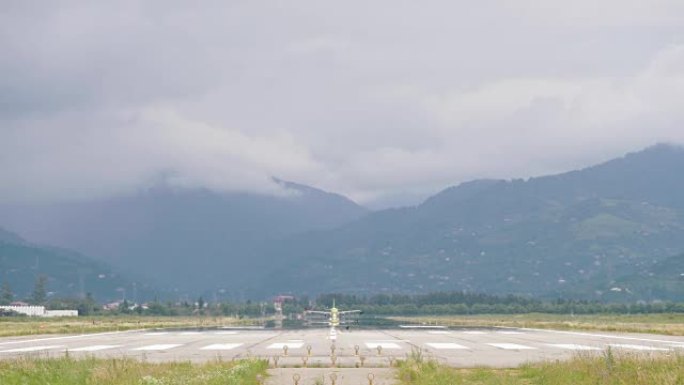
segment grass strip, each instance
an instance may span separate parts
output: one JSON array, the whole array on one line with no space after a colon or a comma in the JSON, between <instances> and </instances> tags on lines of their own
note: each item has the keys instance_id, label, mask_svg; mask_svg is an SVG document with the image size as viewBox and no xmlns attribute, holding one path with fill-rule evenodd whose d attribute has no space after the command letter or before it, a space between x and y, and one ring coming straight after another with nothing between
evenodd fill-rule
<instances>
[{"instance_id":1,"label":"grass strip","mask_svg":"<svg viewBox=\"0 0 684 385\"><path fill-rule=\"evenodd\" d=\"M493 369L489 368L457 369L441 365L434 361L423 359L419 353L414 353L406 360L398 363L400 385L564 385L675 385L684 384L684 357L680 355L671 355L617 354L609 349L602 355L578 355L569 360L524 365L514 369Z\"/></svg>"},{"instance_id":2,"label":"grass strip","mask_svg":"<svg viewBox=\"0 0 684 385\"><path fill-rule=\"evenodd\" d=\"M268 363L263 360L244 360L233 362L212 362L201 364L194 364L186 362L151 363L128 359L76 359L64 357L55 359L39 358L28 358L0 361L0 384L5 385L168 385L258 385L257 376L265 376Z\"/></svg>"}]
</instances>

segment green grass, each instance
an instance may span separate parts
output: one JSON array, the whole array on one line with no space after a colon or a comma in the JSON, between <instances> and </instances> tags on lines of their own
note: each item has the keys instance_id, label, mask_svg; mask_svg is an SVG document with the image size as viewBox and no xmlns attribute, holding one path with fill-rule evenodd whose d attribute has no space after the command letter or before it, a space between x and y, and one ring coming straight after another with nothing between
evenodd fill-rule
<instances>
[{"instance_id":1,"label":"green grass","mask_svg":"<svg viewBox=\"0 0 684 385\"><path fill-rule=\"evenodd\" d=\"M684 384L684 357L679 355L617 355L609 350L602 356L579 355L571 360L525 365L515 369L490 369L486 368L466 369L454 369L424 359L416 354L399 363L398 376L401 385L558 385L667 385Z\"/></svg>"},{"instance_id":2,"label":"green grass","mask_svg":"<svg viewBox=\"0 0 684 385\"><path fill-rule=\"evenodd\" d=\"M96 359L92 358L79 360L68 358L34 359L29 358L0 361L0 384L5 385L152 385L258 385L257 376L265 376L268 363L262 360L247 360L232 362L212 362L204 364L193 364L186 362L160 363L149 363L128 359Z\"/></svg>"},{"instance_id":3,"label":"green grass","mask_svg":"<svg viewBox=\"0 0 684 385\"><path fill-rule=\"evenodd\" d=\"M434 324L458 327L518 327L563 330L605 331L629 333L645 333L684 336L684 314L678 313L646 314L638 314L634 315L622 314L578 315L574 316L551 314L528 313L528 314L503 315L441 316L407 317L390 317L400 322Z\"/></svg>"},{"instance_id":4,"label":"green grass","mask_svg":"<svg viewBox=\"0 0 684 385\"><path fill-rule=\"evenodd\" d=\"M230 326L252 324L258 320L249 320L226 317L185 317L117 316L100 316L95 317L47 318L23 317L0 317L0 337L48 334L78 334L158 328Z\"/></svg>"}]
</instances>

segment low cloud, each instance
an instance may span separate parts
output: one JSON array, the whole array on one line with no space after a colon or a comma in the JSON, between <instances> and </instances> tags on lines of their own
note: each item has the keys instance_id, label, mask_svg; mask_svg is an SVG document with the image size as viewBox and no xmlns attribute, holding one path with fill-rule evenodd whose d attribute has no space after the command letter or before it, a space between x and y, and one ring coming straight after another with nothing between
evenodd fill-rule
<instances>
[{"instance_id":1,"label":"low cloud","mask_svg":"<svg viewBox=\"0 0 684 385\"><path fill-rule=\"evenodd\" d=\"M361 202L383 207L383 202L409 203L449 185L479 177L528 177L586 166L658 142L684 142L684 111L684 7L677 1L637 2L523 2L496 1L486 4L443 2L350 2L334 7L317 2L270 4L255 2L208 2L201 7L172 2L144 2L128 0L111 7L105 3L57 2L46 5L29 1L10 2L0 15L0 88L0 202L90 199L130 193L163 179L169 184L216 189L279 193L272 176L341 192Z\"/></svg>"}]
</instances>

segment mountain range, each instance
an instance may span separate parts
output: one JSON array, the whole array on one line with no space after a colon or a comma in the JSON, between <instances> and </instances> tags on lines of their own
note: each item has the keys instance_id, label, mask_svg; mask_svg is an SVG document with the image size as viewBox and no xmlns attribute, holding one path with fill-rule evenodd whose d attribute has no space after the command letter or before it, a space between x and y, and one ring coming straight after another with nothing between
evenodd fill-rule
<instances>
[{"instance_id":1,"label":"mountain range","mask_svg":"<svg viewBox=\"0 0 684 385\"><path fill-rule=\"evenodd\" d=\"M667 260L679 261L684 250L684 149L676 146L661 145L589 168L558 175L522 180L479 180L446 189L415 207L376 212L342 228L288 241L281 249L287 250L291 259L267 280L302 291L309 287L323 287L331 291L380 292L419 292L439 290L462 290L502 294L511 293L548 297L567 296L597 299L613 298L632 299L650 298L654 292L629 290L618 285L629 277L648 276L657 281L659 266ZM684 280L673 290L659 292L659 299L684 299Z\"/></svg>"},{"instance_id":2,"label":"mountain range","mask_svg":"<svg viewBox=\"0 0 684 385\"><path fill-rule=\"evenodd\" d=\"M104 200L43 205L0 205L0 225L18 232L33 241L79 251L96 259L113 265L131 279L161 288L161 292L181 294L208 291L214 295L220 294L245 297L241 285L252 280L256 264L255 253L264 244L314 230L332 229L366 215L368 211L345 197L306 186L274 179L281 188L281 195L267 195L238 192L218 192L202 189L178 189L162 185L132 195ZM99 293L110 298L112 293Z\"/></svg>"},{"instance_id":3,"label":"mountain range","mask_svg":"<svg viewBox=\"0 0 684 385\"><path fill-rule=\"evenodd\" d=\"M107 294L112 297L124 295L123 291L132 284L105 263L91 259L72 251L29 243L17 235L0 228L0 281L8 283L17 301L29 298L34 287L36 280L41 276L45 276L47 280L46 287L49 291L49 296L57 298L66 298L83 297L88 293ZM140 292L153 292L150 288L141 285Z\"/></svg>"},{"instance_id":4,"label":"mountain range","mask_svg":"<svg viewBox=\"0 0 684 385\"><path fill-rule=\"evenodd\" d=\"M134 195L99 201L64 204L0 207L0 225L41 243L69 248L108 263L137 280L174 292L209 293L221 297L263 297L280 293L311 294L336 291L354 293L450 291L461 290L501 294L511 293L551 298L561 296L605 300L684 300L684 148L673 145L659 145L595 166L558 175L516 180L476 180L446 189L416 206L370 212L344 197L305 186L276 180L284 192L278 196L158 187Z\"/></svg>"}]
</instances>

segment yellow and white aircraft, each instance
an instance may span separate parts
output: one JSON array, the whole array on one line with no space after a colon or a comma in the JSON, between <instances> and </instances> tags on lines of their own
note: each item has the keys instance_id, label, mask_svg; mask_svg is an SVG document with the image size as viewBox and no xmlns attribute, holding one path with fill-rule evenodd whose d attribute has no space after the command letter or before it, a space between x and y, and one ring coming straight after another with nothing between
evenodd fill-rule
<instances>
[{"instance_id":1,"label":"yellow and white aircraft","mask_svg":"<svg viewBox=\"0 0 684 385\"><path fill-rule=\"evenodd\" d=\"M337 333L335 328L339 326L345 322L341 319L346 315L353 314L362 314L362 310L353 310L341 311L337 308L335 304L335 300L333 300L333 307L326 311L307 310L306 313L309 314L323 315L328 317L327 324L330 328L330 339L335 341Z\"/></svg>"}]
</instances>

